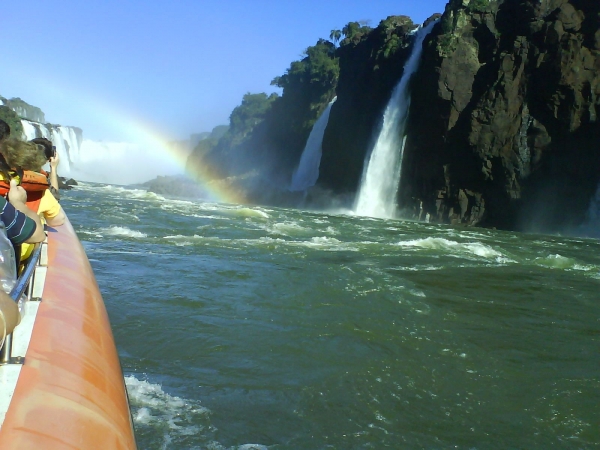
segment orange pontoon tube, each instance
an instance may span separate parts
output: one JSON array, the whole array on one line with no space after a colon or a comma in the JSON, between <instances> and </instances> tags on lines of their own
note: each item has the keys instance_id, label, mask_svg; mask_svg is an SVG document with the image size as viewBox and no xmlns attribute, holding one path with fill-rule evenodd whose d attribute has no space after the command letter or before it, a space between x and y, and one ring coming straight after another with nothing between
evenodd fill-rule
<instances>
[{"instance_id":1,"label":"orange pontoon tube","mask_svg":"<svg viewBox=\"0 0 600 450\"><path fill-rule=\"evenodd\" d=\"M42 295L29 344L13 395L0 430L0 448L5 449L128 449L136 449L135 440L124 380L105 306L86 254L68 218L65 224L48 232L48 266Z\"/></svg>"}]
</instances>

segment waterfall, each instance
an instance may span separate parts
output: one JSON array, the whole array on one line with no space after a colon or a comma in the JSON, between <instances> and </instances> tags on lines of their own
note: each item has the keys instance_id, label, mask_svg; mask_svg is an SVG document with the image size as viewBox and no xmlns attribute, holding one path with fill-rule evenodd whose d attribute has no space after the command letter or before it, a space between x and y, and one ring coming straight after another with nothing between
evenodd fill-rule
<instances>
[{"instance_id":1,"label":"waterfall","mask_svg":"<svg viewBox=\"0 0 600 450\"><path fill-rule=\"evenodd\" d=\"M290 189L292 191L303 191L315 185L319 175L319 169L322 153L322 143L325 130L327 126L332 105L336 101L337 97L335 97L329 104L315 123L311 131L300 159L298 166L293 174Z\"/></svg>"},{"instance_id":2,"label":"waterfall","mask_svg":"<svg viewBox=\"0 0 600 450\"><path fill-rule=\"evenodd\" d=\"M23 127L24 140L30 140L36 138L43 137L52 141L60 157L59 175L67 177L71 177L73 162L72 155L78 153L81 142L81 130L73 127L45 124L22 119L21 123Z\"/></svg>"},{"instance_id":3,"label":"waterfall","mask_svg":"<svg viewBox=\"0 0 600 450\"><path fill-rule=\"evenodd\" d=\"M580 226L579 231L582 234L589 237L593 237L600 238L600 185L599 183L595 194L590 201L586 217L585 223Z\"/></svg>"},{"instance_id":4,"label":"waterfall","mask_svg":"<svg viewBox=\"0 0 600 450\"><path fill-rule=\"evenodd\" d=\"M433 27L436 22L432 22L425 27L418 29L415 36L412 52L404 67L403 74L393 91L384 113L382 126L366 166L357 198L355 209L356 214L360 215L387 218L394 217L396 213L396 198L400 182L401 166L403 155L405 139L405 129L410 103L410 79L418 68L422 51L422 43Z\"/></svg>"}]
</instances>

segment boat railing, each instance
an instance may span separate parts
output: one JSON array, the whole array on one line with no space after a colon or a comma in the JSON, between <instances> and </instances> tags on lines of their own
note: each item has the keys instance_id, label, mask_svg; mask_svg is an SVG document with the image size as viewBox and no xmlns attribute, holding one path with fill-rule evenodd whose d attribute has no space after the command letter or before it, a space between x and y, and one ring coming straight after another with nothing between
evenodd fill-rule
<instances>
[{"instance_id":1,"label":"boat railing","mask_svg":"<svg viewBox=\"0 0 600 450\"><path fill-rule=\"evenodd\" d=\"M47 258L47 242L35 244L34 248L9 295L17 304L21 298L25 295L25 301L35 300L34 293L34 284L37 271L36 268L46 264L43 260ZM0 350L0 364L22 363L21 358L12 358L13 333L7 335L3 346Z\"/></svg>"}]
</instances>

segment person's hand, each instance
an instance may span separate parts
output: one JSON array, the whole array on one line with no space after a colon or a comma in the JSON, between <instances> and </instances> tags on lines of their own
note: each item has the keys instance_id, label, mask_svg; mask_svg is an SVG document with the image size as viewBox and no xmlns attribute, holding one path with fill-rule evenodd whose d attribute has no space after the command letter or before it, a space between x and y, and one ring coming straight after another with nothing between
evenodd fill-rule
<instances>
[{"instance_id":1,"label":"person's hand","mask_svg":"<svg viewBox=\"0 0 600 450\"><path fill-rule=\"evenodd\" d=\"M55 152L55 156L51 157L49 160L50 166L52 169L52 171L55 171L59 164L59 156L58 152Z\"/></svg>"},{"instance_id":2,"label":"person's hand","mask_svg":"<svg viewBox=\"0 0 600 450\"><path fill-rule=\"evenodd\" d=\"M8 195L9 202L12 204L18 203L25 204L27 199L27 194L25 190L22 186L18 185L14 179L10 179L10 189Z\"/></svg>"}]
</instances>

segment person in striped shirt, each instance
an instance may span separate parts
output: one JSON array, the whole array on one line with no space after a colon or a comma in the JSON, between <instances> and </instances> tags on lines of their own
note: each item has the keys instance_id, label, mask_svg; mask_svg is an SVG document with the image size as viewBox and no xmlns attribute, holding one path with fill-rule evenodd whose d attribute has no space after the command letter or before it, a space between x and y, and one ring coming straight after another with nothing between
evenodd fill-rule
<instances>
[{"instance_id":1,"label":"person in striped shirt","mask_svg":"<svg viewBox=\"0 0 600 450\"><path fill-rule=\"evenodd\" d=\"M11 180L8 196L8 201L0 196L0 219L4 223L7 235L10 241L15 245L19 245L23 243L35 243L43 241L45 237L43 226L37 213L28 208L26 205L27 196L26 191L13 180Z\"/></svg>"}]
</instances>

